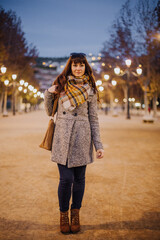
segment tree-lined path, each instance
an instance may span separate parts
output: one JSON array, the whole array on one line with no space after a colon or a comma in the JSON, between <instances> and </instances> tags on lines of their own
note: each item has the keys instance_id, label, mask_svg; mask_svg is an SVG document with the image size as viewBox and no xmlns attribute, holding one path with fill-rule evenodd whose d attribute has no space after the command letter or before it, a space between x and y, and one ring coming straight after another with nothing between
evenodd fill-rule
<instances>
[{"instance_id":1,"label":"tree-lined path","mask_svg":"<svg viewBox=\"0 0 160 240\"><path fill-rule=\"evenodd\" d=\"M38 146L42 139L48 124L49 119L42 110L21 115L11 116L7 118L0 118L0 209L0 240L52 240L71 239L100 240L113 239L117 240L122 239L126 240L133 239L160 239L160 210L159 206L160 198L159 183L160 161L160 149L159 145L160 139L160 122L157 121L153 124L143 124L141 117L134 117L130 120L126 120L124 115L116 118L109 116L99 115L102 139L105 149L105 156L102 160L97 160L92 164L87 166L86 179L86 186L82 208L80 212L82 229L78 234L65 236L59 232L59 212L57 192L59 175L56 164L50 161L50 152L39 148Z\"/></svg>"}]
</instances>

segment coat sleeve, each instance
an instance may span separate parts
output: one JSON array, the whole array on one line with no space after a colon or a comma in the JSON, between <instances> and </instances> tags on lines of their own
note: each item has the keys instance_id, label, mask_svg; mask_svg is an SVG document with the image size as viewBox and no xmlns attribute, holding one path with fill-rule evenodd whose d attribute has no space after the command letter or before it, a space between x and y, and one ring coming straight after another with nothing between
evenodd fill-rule
<instances>
[{"instance_id":1,"label":"coat sleeve","mask_svg":"<svg viewBox=\"0 0 160 240\"><path fill-rule=\"evenodd\" d=\"M100 138L99 121L97 111L97 94L94 94L91 100L88 105L88 110L89 120L91 128L91 134L93 141L96 151L99 149L103 149L103 146Z\"/></svg>"},{"instance_id":2,"label":"coat sleeve","mask_svg":"<svg viewBox=\"0 0 160 240\"><path fill-rule=\"evenodd\" d=\"M49 92L48 90L45 90L44 95L44 102L45 110L48 116L51 116L52 115L54 100L54 94Z\"/></svg>"}]
</instances>

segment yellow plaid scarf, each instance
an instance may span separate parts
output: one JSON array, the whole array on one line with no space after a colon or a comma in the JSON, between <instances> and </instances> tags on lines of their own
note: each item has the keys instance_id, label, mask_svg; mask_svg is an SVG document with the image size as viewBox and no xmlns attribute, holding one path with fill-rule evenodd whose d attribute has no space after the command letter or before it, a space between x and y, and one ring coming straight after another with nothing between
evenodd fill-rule
<instances>
[{"instance_id":1,"label":"yellow plaid scarf","mask_svg":"<svg viewBox=\"0 0 160 240\"><path fill-rule=\"evenodd\" d=\"M65 86L64 87L64 92L61 92L60 97L61 102L62 100L63 107L67 110L71 111L73 110L81 104L85 102L88 98L91 88L89 84L89 76L85 75L84 75L80 77L75 77L71 75L69 75L67 79L67 82Z\"/></svg>"}]
</instances>

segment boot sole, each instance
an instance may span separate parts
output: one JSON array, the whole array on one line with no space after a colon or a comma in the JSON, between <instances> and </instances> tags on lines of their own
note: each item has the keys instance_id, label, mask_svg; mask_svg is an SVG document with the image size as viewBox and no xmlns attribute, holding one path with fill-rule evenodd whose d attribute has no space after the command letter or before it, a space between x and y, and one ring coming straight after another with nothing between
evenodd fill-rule
<instances>
[{"instance_id":1,"label":"boot sole","mask_svg":"<svg viewBox=\"0 0 160 240\"><path fill-rule=\"evenodd\" d=\"M79 232L80 232L80 230L76 231L72 231L71 229L71 233L75 234Z\"/></svg>"},{"instance_id":2,"label":"boot sole","mask_svg":"<svg viewBox=\"0 0 160 240\"><path fill-rule=\"evenodd\" d=\"M62 232L61 230L61 233L65 235L68 235L72 232Z\"/></svg>"}]
</instances>

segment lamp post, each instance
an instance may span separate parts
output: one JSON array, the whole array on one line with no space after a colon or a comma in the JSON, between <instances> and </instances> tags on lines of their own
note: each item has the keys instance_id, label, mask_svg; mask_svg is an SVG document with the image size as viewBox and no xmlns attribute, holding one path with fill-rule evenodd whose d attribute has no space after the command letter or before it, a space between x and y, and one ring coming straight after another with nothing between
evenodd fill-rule
<instances>
[{"instance_id":1,"label":"lamp post","mask_svg":"<svg viewBox=\"0 0 160 240\"><path fill-rule=\"evenodd\" d=\"M3 97L4 95L3 90L0 97L0 113L2 113L3 109L2 111ZM6 73L7 69L5 66L1 66L0 71L0 75L2 75ZM1 83L1 78L0 80L0 85Z\"/></svg>"},{"instance_id":2,"label":"lamp post","mask_svg":"<svg viewBox=\"0 0 160 240\"><path fill-rule=\"evenodd\" d=\"M4 102L3 113L3 117L7 117L8 116L7 107L7 87L9 84L9 80L5 80L4 82L5 86L5 91L4 98Z\"/></svg>"},{"instance_id":3,"label":"lamp post","mask_svg":"<svg viewBox=\"0 0 160 240\"><path fill-rule=\"evenodd\" d=\"M131 74L132 74L137 77L141 75L142 74L142 70L139 66L136 70L137 73L131 71L130 69L131 63L132 63L130 59L126 59L128 60L125 60L125 65L126 63L127 69L124 71L123 71L118 67L114 68L114 71L116 75L122 76L126 74L127 76L126 87L127 85L127 119L130 119L130 104L129 104L130 90L129 92L130 88L129 87Z\"/></svg>"},{"instance_id":4,"label":"lamp post","mask_svg":"<svg viewBox=\"0 0 160 240\"><path fill-rule=\"evenodd\" d=\"M16 74L12 74L13 84L13 114L14 116L16 112L15 109L15 88L16 84L15 79L16 81L17 75Z\"/></svg>"},{"instance_id":5,"label":"lamp post","mask_svg":"<svg viewBox=\"0 0 160 240\"><path fill-rule=\"evenodd\" d=\"M125 61L127 68L126 72L127 76L127 119L130 119L130 104L129 100L130 94L129 84L130 80L130 69L129 69L131 65L131 61L132 60L128 59Z\"/></svg>"}]
</instances>

